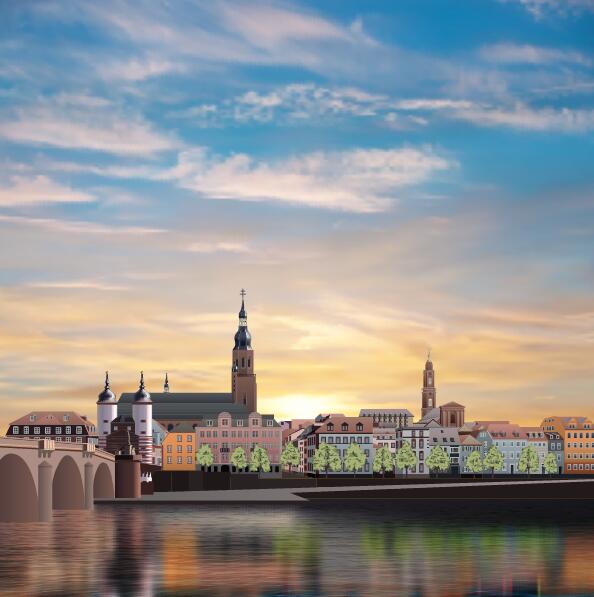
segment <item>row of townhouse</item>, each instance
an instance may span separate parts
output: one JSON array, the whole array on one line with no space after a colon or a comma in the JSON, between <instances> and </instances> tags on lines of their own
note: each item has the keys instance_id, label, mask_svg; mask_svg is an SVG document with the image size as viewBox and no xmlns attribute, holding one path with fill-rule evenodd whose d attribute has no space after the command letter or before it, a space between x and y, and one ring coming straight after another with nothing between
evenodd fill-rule
<instances>
[{"instance_id":1,"label":"row of townhouse","mask_svg":"<svg viewBox=\"0 0 594 597\"><path fill-rule=\"evenodd\" d=\"M373 425L372 417L347 417L341 414L329 414L327 415L319 415L314 419L301 421L302 429L288 429L285 433L285 440L294 443L299 451L300 461L297 471L303 474L314 475L313 458L316 451L323 442L336 448L343 462L343 469L339 471L328 471L329 475L345 474L344 458L350 445L356 443L367 457L361 474L371 474L373 462L375 455Z\"/></svg>"},{"instance_id":2,"label":"row of townhouse","mask_svg":"<svg viewBox=\"0 0 594 597\"><path fill-rule=\"evenodd\" d=\"M579 416L552 416L544 419L541 424L542 430L550 436L550 443L554 442L557 446L561 441L563 448L563 465L565 474L594 474L594 425L590 418ZM553 433L558 439L552 438Z\"/></svg>"}]
</instances>

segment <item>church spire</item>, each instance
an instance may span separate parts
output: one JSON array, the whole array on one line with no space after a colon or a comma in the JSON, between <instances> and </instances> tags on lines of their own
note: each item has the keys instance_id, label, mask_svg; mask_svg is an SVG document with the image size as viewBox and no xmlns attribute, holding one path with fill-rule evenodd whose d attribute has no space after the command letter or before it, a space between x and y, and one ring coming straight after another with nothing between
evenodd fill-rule
<instances>
[{"instance_id":1,"label":"church spire","mask_svg":"<svg viewBox=\"0 0 594 597\"><path fill-rule=\"evenodd\" d=\"M168 377L168 373L167 371L165 375L164 388L164 393L168 393L169 391L169 384Z\"/></svg>"},{"instance_id":2,"label":"church spire","mask_svg":"<svg viewBox=\"0 0 594 597\"><path fill-rule=\"evenodd\" d=\"M242 287L240 294L242 298L241 307L239 314L239 322L237 331L234 338L235 342L234 349L251 349L251 335L247 326L247 313L245 309L245 299L246 291Z\"/></svg>"}]
</instances>

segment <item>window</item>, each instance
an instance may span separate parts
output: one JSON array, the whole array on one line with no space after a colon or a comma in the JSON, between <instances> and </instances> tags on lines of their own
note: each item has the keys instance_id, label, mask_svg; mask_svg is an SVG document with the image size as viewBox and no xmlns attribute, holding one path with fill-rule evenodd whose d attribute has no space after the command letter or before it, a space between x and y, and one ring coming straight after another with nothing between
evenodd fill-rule
<instances>
[{"instance_id":1,"label":"window","mask_svg":"<svg viewBox=\"0 0 594 597\"><path fill-rule=\"evenodd\" d=\"M70 434L72 433L71 428L71 426L66 426L66 434Z\"/></svg>"},{"instance_id":2,"label":"window","mask_svg":"<svg viewBox=\"0 0 594 597\"><path fill-rule=\"evenodd\" d=\"M344 432L348 431L348 424L346 423L342 423L341 428L342 431Z\"/></svg>"},{"instance_id":3,"label":"window","mask_svg":"<svg viewBox=\"0 0 594 597\"><path fill-rule=\"evenodd\" d=\"M259 425L259 420L257 419L252 419L252 425L257 426Z\"/></svg>"},{"instance_id":4,"label":"window","mask_svg":"<svg viewBox=\"0 0 594 597\"><path fill-rule=\"evenodd\" d=\"M244 421L242 420L237 420L237 426L244 426Z\"/></svg>"},{"instance_id":5,"label":"window","mask_svg":"<svg viewBox=\"0 0 594 597\"><path fill-rule=\"evenodd\" d=\"M76 443L82 443L82 437L77 437L76 439Z\"/></svg>"},{"instance_id":6,"label":"window","mask_svg":"<svg viewBox=\"0 0 594 597\"><path fill-rule=\"evenodd\" d=\"M180 442L182 441L182 434L177 434L177 441Z\"/></svg>"},{"instance_id":7,"label":"window","mask_svg":"<svg viewBox=\"0 0 594 597\"><path fill-rule=\"evenodd\" d=\"M70 421L69 420L69 415L65 414L63 417L63 421L66 422Z\"/></svg>"},{"instance_id":8,"label":"window","mask_svg":"<svg viewBox=\"0 0 594 597\"><path fill-rule=\"evenodd\" d=\"M24 426L23 431L24 434L29 434L29 426Z\"/></svg>"},{"instance_id":9,"label":"window","mask_svg":"<svg viewBox=\"0 0 594 597\"><path fill-rule=\"evenodd\" d=\"M227 426L228 424L228 419L223 419L222 418L221 423L223 426Z\"/></svg>"},{"instance_id":10,"label":"window","mask_svg":"<svg viewBox=\"0 0 594 597\"><path fill-rule=\"evenodd\" d=\"M273 421L271 418L269 421L268 419L266 423L268 427L272 427L273 425Z\"/></svg>"},{"instance_id":11,"label":"window","mask_svg":"<svg viewBox=\"0 0 594 597\"><path fill-rule=\"evenodd\" d=\"M55 433L59 435L60 434L62 434L62 427L56 427Z\"/></svg>"},{"instance_id":12,"label":"window","mask_svg":"<svg viewBox=\"0 0 594 597\"><path fill-rule=\"evenodd\" d=\"M191 456L188 456L187 459L187 464L192 464L193 462L193 460Z\"/></svg>"},{"instance_id":13,"label":"window","mask_svg":"<svg viewBox=\"0 0 594 597\"><path fill-rule=\"evenodd\" d=\"M357 423L356 427L356 431L361 432L363 430L363 426L362 423Z\"/></svg>"},{"instance_id":14,"label":"window","mask_svg":"<svg viewBox=\"0 0 594 597\"><path fill-rule=\"evenodd\" d=\"M192 442L193 440L193 436L190 434L188 434L187 437L187 442Z\"/></svg>"},{"instance_id":15,"label":"window","mask_svg":"<svg viewBox=\"0 0 594 597\"><path fill-rule=\"evenodd\" d=\"M172 451L172 447L171 445L167 445L167 453L171 453Z\"/></svg>"},{"instance_id":16,"label":"window","mask_svg":"<svg viewBox=\"0 0 594 597\"><path fill-rule=\"evenodd\" d=\"M183 460L181 456L178 456L177 459L177 464L182 464L182 462Z\"/></svg>"},{"instance_id":17,"label":"window","mask_svg":"<svg viewBox=\"0 0 594 597\"><path fill-rule=\"evenodd\" d=\"M329 436L327 439L328 443L334 443L334 439L333 436Z\"/></svg>"},{"instance_id":18,"label":"window","mask_svg":"<svg viewBox=\"0 0 594 597\"><path fill-rule=\"evenodd\" d=\"M172 464L172 458L173 457L169 456L167 458L167 464Z\"/></svg>"},{"instance_id":19,"label":"window","mask_svg":"<svg viewBox=\"0 0 594 597\"><path fill-rule=\"evenodd\" d=\"M71 443L72 440L71 437L65 437L64 441L67 443Z\"/></svg>"},{"instance_id":20,"label":"window","mask_svg":"<svg viewBox=\"0 0 594 597\"><path fill-rule=\"evenodd\" d=\"M40 427L34 427L34 432L36 435L40 433Z\"/></svg>"},{"instance_id":21,"label":"window","mask_svg":"<svg viewBox=\"0 0 594 597\"><path fill-rule=\"evenodd\" d=\"M19 426L13 426L12 431L13 434L19 434Z\"/></svg>"},{"instance_id":22,"label":"window","mask_svg":"<svg viewBox=\"0 0 594 597\"><path fill-rule=\"evenodd\" d=\"M206 423L207 426L212 427L213 425L213 421L211 420L207 420Z\"/></svg>"},{"instance_id":23,"label":"window","mask_svg":"<svg viewBox=\"0 0 594 597\"><path fill-rule=\"evenodd\" d=\"M183 447L181 445L177 445L176 448L177 448L177 452L182 452Z\"/></svg>"},{"instance_id":24,"label":"window","mask_svg":"<svg viewBox=\"0 0 594 597\"><path fill-rule=\"evenodd\" d=\"M76 434L82 434L82 426L77 426L76 429Z\"/></svg>"},{"instance_id":25,"label":"window","mask_svg":"<svg viewBox=\"0 0 594 597\"><path fill-rule=\"evenodd\" d=\"M193 449L192 445L188 445L186 446L187 450L185 450L189 453L190 453L194 450Z\"/></svg>"},{"instance_id":26,"label":"window","mask_svg":"<svg viewBox=\"0 0 594 597\"><path fill-rule=\"evenodd\" d=\"M31 423L32 422L36 420L36 415L30 415L29 420L30 418Z\"/></svg>"},{"instance_id":27,"label":"window","mask_svg":"<svg viewBox=\"0 0 594 597\"><path fill-rule=\"evenodd\" d=\"M327 426L327 430L331 432L332 431L334 430L334 426L333 423L328 423Z\"/></svg>"}]
</instances>

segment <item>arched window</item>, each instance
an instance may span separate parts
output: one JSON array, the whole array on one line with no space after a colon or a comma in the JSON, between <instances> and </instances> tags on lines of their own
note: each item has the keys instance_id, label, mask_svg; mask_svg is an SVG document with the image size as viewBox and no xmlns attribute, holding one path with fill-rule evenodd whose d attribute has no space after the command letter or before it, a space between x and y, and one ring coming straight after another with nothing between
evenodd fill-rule
<instances>
[{"instance_id":1,"label":"arched window","mask_svg":"<svg viewBox=\"0 0 594 597\"><path fill-rule=\"evenodd\" d=\"M245 357L242 357L242 368L245 367Z\"/></svg>"}]
</instances>

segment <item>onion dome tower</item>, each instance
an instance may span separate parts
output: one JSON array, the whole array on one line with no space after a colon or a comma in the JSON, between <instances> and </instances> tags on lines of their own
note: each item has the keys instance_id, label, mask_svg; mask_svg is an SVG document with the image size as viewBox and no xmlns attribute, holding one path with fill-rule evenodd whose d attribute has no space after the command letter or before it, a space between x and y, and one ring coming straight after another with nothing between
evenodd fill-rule
<instances>
[{"instance_id":1,"label":"onion dome tower","mask_svg":"<svg viewBox=\"0 0 594 597\"><path fill-rule=\"evenodd\" d=\"M435 408L436 408L436 398L435 377L435 373L433 369L433 364L431 358L431 352L429 349L423 375L422 404L422 417Z\"/></svg>"},{"instance_id":2,"label":"onion dome tower","mask_svg":"<svg viewBox=\"0 0 594 597\"><path fill-rule=\"evenodd\" d=\"M241 307L239 313L239 322L237 331L234 337L234 347L232 353L232 391L234 402L245 406L249 412L257 412L257 395L256 376L254 372L254 352L251 345L251 335L248 329L247 320L247 312L245 308L245 298L246 292L243 288L240 293L242 300Z\"/></svg>"},{"instance_id":3,"label":"onion dome tower","mask_svg":"<svg viewBox=\"0 0 594 597\"><path fill-rule=\"evenodd\" d=\"M103 391L98 395L97 406L97 421L98 443L99 448L105 449L106 445L106 438L111 431L111 423L117 416L117 402L115 396L110 387L109 376L108 370L105 374L105 386Z\"/></svg>"},{"instance_id":4,"label":"onion dome tower","mask_svg":"<svg viewBox=\"0 0 594 597\"><path fill-rule=\"evenodd\" d=\"M132 413L135 424L135 432L139 439L139 451L142 463L153 464L152 414L152 401L149 393L145 388L143 371L141 373L139 387L138 391L134 394L134 401L132 407Z\"/></svg>"}]
</instances>

